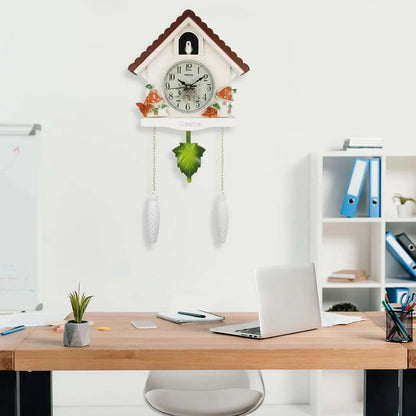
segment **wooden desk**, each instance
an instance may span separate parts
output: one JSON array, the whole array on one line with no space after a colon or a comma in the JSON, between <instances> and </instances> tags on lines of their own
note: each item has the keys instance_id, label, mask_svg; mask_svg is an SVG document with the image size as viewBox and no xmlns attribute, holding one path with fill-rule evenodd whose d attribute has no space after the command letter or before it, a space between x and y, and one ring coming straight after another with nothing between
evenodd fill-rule
<instances>
[{"instance_id":1,"label":"wooden desk","mask_svg":"<svg viewBox=\"0 0 416 416\"><path fill-rule=\"evenodd\" d=\"M0 370L14 370L14 353L18 346L22 343L24 339L28 337L30 333L35 329L33 328L26 328L25 330L16 332L15 333L3 336L0 336Z\"/></svg>"},{"instance_id":2,"label":"wooden desk","mask_svg":"<svg viewBox=\"0 0 416 416\"><path fill-rule=\"evenodd\" d=\"M262 340L242 338L211 333L209 329L222 323L214 323L191 325L178 325L155 317L155 313L90 313L85 316L96 324L91 329L91 345L83 348L64 348L62 340L64 334L58 333L47 327L38 327L15 350L15 370L127 370L160 369L403 369L407 368L407 351L399 344L384 342L384 331L371 320L362 321L351 325L326 328ZM256 320L256 314L249 313L226 313L225 324ZM157 325L156 329L136 329L130 324L130 320L153 320ZM113 329L108 332L96 331L99 326L109 326Z\"/></svg>"},{"instance_id":3,"label":"wooden desk","mask_svg":"<svg viewBox=\"0 0 416 416\"><path fill-rule=\"evenodd\" d=\"M42 407L41 415L47 416L52 414L50 372L54 370L128 370L173 369L366 369L366 390L365 415L369 416L381 414L397 416L399 398L397 378L400 369L407 369L407 349L400 344L390 343L384 341L385 329L376 322L382 313L374 315L362 313L368 320L349 325L326 328L262 340L235 337L211 333L209 329L222 323L179 325L156 318L154 313L88 313L85 318L96 323L91 329L91 345L83 348L69 348L63 346L63 334L46 327L35 328L15 347L13 354L14 359L13 370L28 377L20 386L21 393L33 390L36 398L27 401L27 408L20 403L20 416L31 415L33 402ZM226 324L255 320L256 313L226 313ZM157 325L156 329L136 329L130 324L130 320L153 320ZM383 403L380 414L379 397L389 396L390 411ZM111 332L100 332L95 329L101 326L111 326Z\"/></svg>"}]
</instances>

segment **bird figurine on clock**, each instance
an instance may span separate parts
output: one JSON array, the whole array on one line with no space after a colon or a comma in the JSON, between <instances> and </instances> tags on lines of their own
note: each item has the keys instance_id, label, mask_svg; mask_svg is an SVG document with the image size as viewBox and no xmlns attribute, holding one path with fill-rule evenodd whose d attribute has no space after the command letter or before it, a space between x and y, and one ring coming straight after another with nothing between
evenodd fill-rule
<instances>
[{"instance_id":1,"label":"bird figurine on clock","mask_svg":"<svg viewBox=\"0 0 416 416\"><path fill-rule=\"evenodd\" d=\"M153 187L147 213L149 237L151 244L156 243L159 227L159 207L156 194L156 128L168 128L185 132L185 140L172 150L176 157L179 169L185 174L188 183L192 182L192 177L200 167L205 149L192 140L192 132L203 129L212 128L220 128L221 169L220 176L220 192L216 203L218 235L221 243L225 243L228 226L228 211L224 191L224 128L235 126L235 119L232 114L233 95L236 91L230 85L233 79L249 71L250 67L191 10L185 10L146 50L129 65L128 70L136 75L140 75L146 81L144 99L136 104L143 116L140 126L153 128Z\"/></svg>"}]
</instances>

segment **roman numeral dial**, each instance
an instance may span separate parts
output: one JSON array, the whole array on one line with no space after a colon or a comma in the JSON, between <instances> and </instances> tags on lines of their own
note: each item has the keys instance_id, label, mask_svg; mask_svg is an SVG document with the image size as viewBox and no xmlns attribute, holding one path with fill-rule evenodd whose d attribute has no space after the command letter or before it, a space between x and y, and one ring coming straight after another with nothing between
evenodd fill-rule
<instances>
[{"instance_id":1,"label":"roman numeral dial","mask_svg":"<svg viewBox=\"0 0 416 416\"><path fill-rule=\"evenodd\" d=\"M165 99L170 107L179 112L187 114L201 112L212 102L215 96L215 84L214 79L210 71L205 65L195 61L190 61L189 60L176 62L167 72L163 80L164 94Z\"/></svg>"}]
</instances>

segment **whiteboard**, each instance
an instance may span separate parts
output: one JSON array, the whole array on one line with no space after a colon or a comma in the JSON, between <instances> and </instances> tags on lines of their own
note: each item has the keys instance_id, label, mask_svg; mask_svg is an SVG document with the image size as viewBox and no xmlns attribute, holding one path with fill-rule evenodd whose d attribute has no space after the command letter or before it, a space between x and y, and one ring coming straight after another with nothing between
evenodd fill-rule
<instances>
[{"instance_id":1,"label":"whiteboard","mask_svg":"<svg viewBox=\"0 0 416 416\"><path fill-rule=\"evenodd\" d=\"M40 309L40 246L38 192L39 160L40 142L40 125L12 125L0 124L0 270L0 311L31 310Z\"/></svg>"}]
</instances>

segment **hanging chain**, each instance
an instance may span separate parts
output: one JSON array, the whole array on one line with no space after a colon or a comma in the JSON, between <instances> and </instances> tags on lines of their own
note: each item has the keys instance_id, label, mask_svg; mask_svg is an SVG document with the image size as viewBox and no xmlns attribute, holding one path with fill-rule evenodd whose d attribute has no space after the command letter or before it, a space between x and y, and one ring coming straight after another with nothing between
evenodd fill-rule
<instances>
[{"instance_id":1,"label":"hanging chain","mask_svg":"<svg viewBox=\"0 0 416 416\"><path fill-rule=\"evenodd\" d=\"M224 192L224 128L221 128L221 132L220 151L220 191L223 192Z\"/></svg>"},{"instance_id":2,"label":"hanging chain","mask_svg":"<svg viewBox=\"0 0 416 416\"><path fill-rule=\"evenodd\" d=\"M156 127L153 127L152 146L153 157L152 160L152 193L154 194L156 190Z\"/></svg>"}]
</instances>

